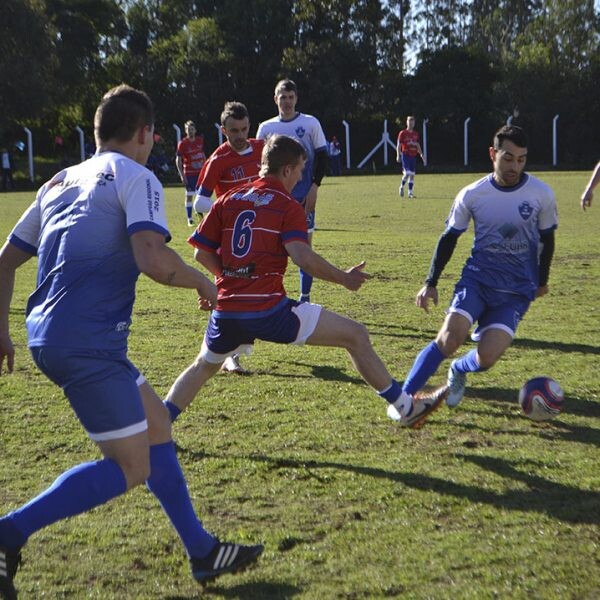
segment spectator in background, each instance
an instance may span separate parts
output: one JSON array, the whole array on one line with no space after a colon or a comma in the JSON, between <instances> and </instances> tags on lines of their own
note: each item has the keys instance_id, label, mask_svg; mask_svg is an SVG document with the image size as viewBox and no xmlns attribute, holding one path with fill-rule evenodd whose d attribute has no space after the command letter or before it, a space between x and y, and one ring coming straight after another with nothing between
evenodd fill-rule
<instances>
[{"instance_id":1,"label":"spectator in background","mask_svg":"<svg viewBox=\"0 0 600 600\"><path fill-rule=\"evenodd\" d=\"M330 168L332 176L337 176L341 175L341 146L335 135L331 139L329 143L329 148Z\"/></svg>"},{"instance_id":2,"label":"spectator in background","mask_svg":"<svg viewBox=\"0 0 600 600\"><path fill-rule=\"evenodd\" d=\"M10 153L6 147L3 147L0 156L2 172L2 190L5 191L14 190L14 185L12 172L13 170L13 162L12 157Z\"/></svg>"}]
</instances>

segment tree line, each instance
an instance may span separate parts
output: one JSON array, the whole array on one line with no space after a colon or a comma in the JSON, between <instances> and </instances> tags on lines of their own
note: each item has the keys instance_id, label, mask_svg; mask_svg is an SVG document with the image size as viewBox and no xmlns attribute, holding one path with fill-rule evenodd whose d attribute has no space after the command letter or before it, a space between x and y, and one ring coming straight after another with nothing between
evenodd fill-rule
<instances>
[{"instance_id":1,"label":"tree line","mask_svg":"<svg viewBox=\"0 0 600 600\"><path fill-rule=\"evenodd\" d=\"M384 118L393 138L409 113L428 121L429 157L432 164L462 164L463 121L470 116L472 156L483 160L492 132L510 117L530 133L530 159L539 164L551 163L552 118L559 114L559 160L565 166L588 166L598 160L599 148L600 15L592 0L274 0L11 0L4 0L0 31L0 143L9 143L22 136L23 125L35 131L38 152L51 152L57 138L75 143L75 126L83 127L91 138L91 122L99 97L110 87L123 81L147 91L157 106L157 129L171 146L174 133L171 124L193 119L209 141L217 136L214 126L226 100L240 100L249 107L254 131L259 121L274 115L273 90L277 79L290 76L299 86L299 110L318 116L329 138L332 134L343 140L343 119L352 124L353 165L380 140Z\"/></svg>"}]
</instances>

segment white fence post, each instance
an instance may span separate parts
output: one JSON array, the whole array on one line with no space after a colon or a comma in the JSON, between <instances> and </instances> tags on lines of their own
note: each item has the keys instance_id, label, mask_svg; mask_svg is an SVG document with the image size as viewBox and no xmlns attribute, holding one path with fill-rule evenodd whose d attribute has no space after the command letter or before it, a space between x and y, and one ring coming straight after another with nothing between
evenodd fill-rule
<instances>
[{"instance_id":1,"label":"white fence post","mask_svg":"<svg viewBox=\"0 0 600 600\"><path fill-rule=\"evenodd\" d=\"M469 123L472 117L468 117L464 122L464 166L468 166L468 158L469 154L468 149L468 131Z\"/></svg>"},{"instance_id":2,"label":"white fence post","mask_svg":"<svg viewBox=\"0 0 600 600\"><path fill-rule=\"evenodd\" d=\"M553 166L557 166L557 122L559 118L559 114L556 114L553 119Z\"/></svg>"},{"instance_id":3,"label":"white fence post","mask_svg":"<svg viewBox=\"0 0 600 600\"><path fill-rule=\"evenodd\" d=\"M31 130L26 127L23 127L24 131L26 132L27 138L28 155L29 167L29 177L32 183L35 183L34 171L33 154L33 149L32 134Z\"/></svg>"},{"instance_id":4,"label":"white fence post","mask_svg":"<svg viewBox=\"0 0 600 600\"><path fill-rule=\"evenodd\" d=\"M83 129L76 125L75 129L78 133L79 135L80 153L80 162L83 162L85 159L85 147L84 134Z\"/></svg>"},{"instance_id":5,"label":"white fence post","mask_svg":"<svg viewBox=\"0 0 600 600\"><path fill-rule=\"evenodd\" d=\"M350 149L350 126L347 121L343 120L342 122L345 129L346 161L346 168L349 169L351 168Z\"/></svg>"}]
</instances>

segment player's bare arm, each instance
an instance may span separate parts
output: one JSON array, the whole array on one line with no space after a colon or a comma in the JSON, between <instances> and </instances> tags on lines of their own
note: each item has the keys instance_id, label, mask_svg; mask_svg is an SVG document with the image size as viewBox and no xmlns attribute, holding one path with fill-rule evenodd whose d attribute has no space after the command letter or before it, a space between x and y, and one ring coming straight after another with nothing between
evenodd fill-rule
<instances>
[{"instance_id":1,"label":"player's bare arm","mask_svg":"<svg viewBox=\"0 0 600 600\"><path fill-rule=\"evenodd\" d=\"M0 375L1 375L5 357L8 371L12 373L14 365L14 347L10 338L9 323L9 311L14 287L15 275L16 270L23 264L32 257L32 255L18 248L9 242L6 242L0 251Z\"/></svg>"},{"instance_id":2,"label":"player's bare arm","mask_svg":"<svg viewBox=\"0 0 600 600\"><path fill-rule=\"evenodd\" d=\"M194 256L196 261L203 265L206 269L216 277L220 277L222 273L222 263L220 257L216 254L202 249L196 248Z\"/></svg>"},{"instance_id":3,"label":"player's bare arm","mask_svg":"<svg viewBox=\"0 0 600 600\"><path fill-rule=\"evenodd\" d=\"M207 277L192 267L186 264L176 252L166 246L164 235L151 231L140 231L131 236L131 242L137 266L142 272L155 281L162 284L177 287L196 289L202 297L206 298L212 302L216 302L216 287Z\"/></svg>"},{"instance_id":4,"label":"player's bare arm","mask_svg":"<svg viewBox=\"0 0 600 600\"><path fill-rule=\"evenodd\" d=\"M366 280L372 277L363 271L365 265L364 261L346 271L337 268L311 249L308 245L302 242L295 241L286 244L286 251L296 265L314 277L341 285L352 291L358 290Z\"/></svg>"},{"instance_id":5,"label":"player's bare arm","mask_svg":"<svg viewBox=\"0 0 600 600\"><path fill-rule=\"evenodd\" d=\"M428 313L429 311L429 300L431 300L436 307L438 304L438 295L437 288L429 285L424 285L419 291L416 296L415 305Z\"/></svg>"}]
</instances>

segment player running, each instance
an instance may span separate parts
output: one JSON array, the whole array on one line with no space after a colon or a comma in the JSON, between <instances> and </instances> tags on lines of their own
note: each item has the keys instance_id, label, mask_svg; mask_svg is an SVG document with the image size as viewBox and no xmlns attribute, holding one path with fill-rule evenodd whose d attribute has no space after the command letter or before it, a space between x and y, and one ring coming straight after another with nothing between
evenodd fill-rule
<instances>
[{"instance_id":1,"label":"player running","mask_svg":"<svg viewBox=\"0 0 600 600\"><path fill-rule=\"evenodd\" d=\"M397 140L397 162L402 164L403 170L403 176L399 190L400 197L404 197L404 187L408 181L408 198L415 198L414 191L414 180L416 173L416 158L418 154L426 165L419 141L420 139L419 133L414 129L415 125L415 116L408 116L406 122L407 128L399 132Z\"/></svg>"},{"instance_id":2,"label":"player running","mask_svg":"<svg viewBox=\"0 0 600 600\"><path fill-rule=\"evenodd\" d=\"M195 223L192 216L192 207L193 199L195 194L197 178L206 159L204 149L204 138L202 134L198 135L194 121L188 120L184 125L186 136L178 143L175 163L181 180L185 187L185 206L188 224L193 227Z\"/></svg>"},{"instance_id":3,"label":"player running","mask_svg":"<svg viewBox=\"0 0 600 600\"><path fill-rule=\"evenodd\" d=\"M428 302L438 303L437 282L445 266L451 257L459 237L473 219L475 231L474 245L457 284L447 316L436 338L417 357L403 385L403 395L411 396L424 386L445 358L452 356L464 342L473 324L478 323L472 336L479 346L452 362L448 374L449 395L446 400L447 406L454 407L463 399L467 373L487 370L493 366L511 344L518 325L533 300L548 293L549 270L554 250L554 231L558 224L555 196L549 186L524 171L527 157L527 139L523 130L515 126L504 126L496 132L489 154L493 167L493 173L466 187L457 195L446 223L446 228L436 247L426 283L416 296L416 305L428 312ZM391 418L402 419L401 415L392 404L387 412Z\"/></svg>"}]
</instances>

